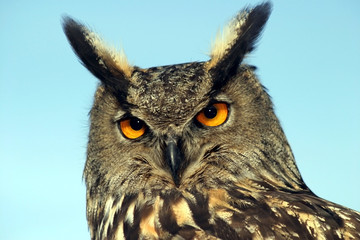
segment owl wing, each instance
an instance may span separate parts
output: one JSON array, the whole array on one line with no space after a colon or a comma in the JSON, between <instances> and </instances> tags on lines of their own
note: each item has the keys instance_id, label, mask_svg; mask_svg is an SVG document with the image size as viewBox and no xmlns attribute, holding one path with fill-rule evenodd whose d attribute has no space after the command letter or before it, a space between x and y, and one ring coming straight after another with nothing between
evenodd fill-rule
<instances>
[{"instance_id":1,"label":"owl wing","mask_svg":"<svg viewBox=\"0 0 360 240\"><path fill-rule=\"evenodd\" d=\"M234 201L232 205L236 210L232 210L232 216L226 220L227 224L234 228L241 238L270 239L360 239L360 213L320 198L307 191L301 192L268 191L266 192L257 192L245 195L248 199L247 201L241 200ZM241 192L237 195L245 194ZM244 199L243 197L238 199Z\"/></svg>"}]
</instances>

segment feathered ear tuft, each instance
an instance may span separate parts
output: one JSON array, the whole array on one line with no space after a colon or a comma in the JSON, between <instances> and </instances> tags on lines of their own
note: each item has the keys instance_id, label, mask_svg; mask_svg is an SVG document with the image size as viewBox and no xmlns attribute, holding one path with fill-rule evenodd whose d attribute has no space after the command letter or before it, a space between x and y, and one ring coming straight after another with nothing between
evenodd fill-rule
<instances>
[{"instance_id":1,"label":"feathered ear tuft","mask_svg":"<svg viewBox=\"0 0 360 240\"><path fill-rule=\"evenodd\" d=\"M251 52L254 48L257 40L271 12L271 2L266 2L251 9L247 8L243 10L224 28L223 32L219 33L218 34L211 50L211 59L207 62L206 66L209 72L214 75L214 79L225 80L229 78L232 72L236 71L237 68L247 53Z\"/></svg>"},{"instance_id":2,"label":"feathered ear tuft","mask_svg":"<svg viewBox=\"0 0 360 240\"><path fill-rule=\"evenodd\" d=\"M127 89L128 80L131 76L134 68L129 64L123 51L119 52L105 44L98 35L91 31L83 25L69 17L63 17L63 29L74 51L80 59L84 66L105 85L117 91L123 92L125 93Z\"/></svg>"}]
</instances>

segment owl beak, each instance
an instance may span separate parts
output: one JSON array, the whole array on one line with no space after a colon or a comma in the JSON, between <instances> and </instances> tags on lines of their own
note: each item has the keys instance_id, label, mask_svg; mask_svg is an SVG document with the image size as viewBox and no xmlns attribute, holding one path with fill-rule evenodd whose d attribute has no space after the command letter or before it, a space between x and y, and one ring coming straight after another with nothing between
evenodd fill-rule
<instances>
[{"instance_id":1,"label":"owl beak","mask_svg":"<svg viewBox=\"0 0 360 240\"><path fill-rule=\"evenodd\" d=\"M176 186L179 186L179 176L178 172L181 161L181 153L177 142L179 142L174 138L169 138L166 142L166 156L165 154L166 160L171 170L172 175Z\"/></svg>"}]
</instances>

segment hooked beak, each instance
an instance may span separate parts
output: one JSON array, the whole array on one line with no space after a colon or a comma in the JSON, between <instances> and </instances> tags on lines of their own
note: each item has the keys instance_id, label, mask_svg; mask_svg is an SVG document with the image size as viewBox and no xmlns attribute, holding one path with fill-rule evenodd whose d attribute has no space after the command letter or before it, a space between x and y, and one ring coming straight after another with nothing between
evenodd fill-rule
<instances>
[{"instance_id":1,"label":"hooked beak","mask_svg":"<svg viewBox=\"0 0 360 240\"><path fill-rule=\"evenodd\" d=\"M169 138L166 142L166 151L165 155L167 163L169 166L170 167L173 178L174 181L176 186L179 186L179 180L180 180L178 171L180 166L181 160L181 152L179 148L177 139L173 138Z\"/></svg>"}]
</instances>

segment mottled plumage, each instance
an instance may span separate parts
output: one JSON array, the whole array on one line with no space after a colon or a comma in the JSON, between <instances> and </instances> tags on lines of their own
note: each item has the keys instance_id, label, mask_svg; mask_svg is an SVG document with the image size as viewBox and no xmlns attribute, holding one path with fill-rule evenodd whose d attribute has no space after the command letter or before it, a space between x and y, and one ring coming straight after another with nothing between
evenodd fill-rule
<instances>
[{"instance_id":1,"label":"mottled plumage","mask_svg":"<svg viewBox=\"0 0 360 240\"><path fill-rule=\"evenodd\" d=\"M106 46L98 36L79 23L70 18L64 18L64 30L75 52L83 63L101 82L97 90L90 116L90 130L86 164L84 173L87 189L87 217L92 239L360 239L360 213L317 197L304 183L296 166L292 152L273 109L270 98L255 74L255 68L242 63L244 56L251 52L271 12L271 4L265 3L252 8L243 9L229 24L213 45L209 61L188 63L143 69L129 65L124 55Z\"/></svg>"}]
</instances>

